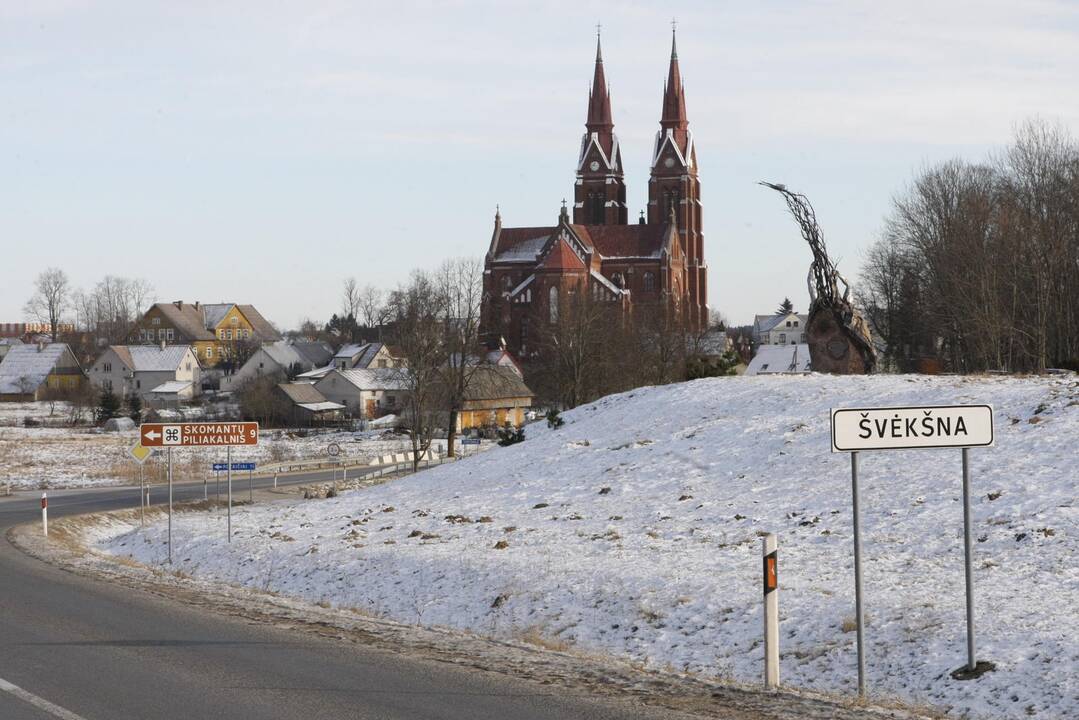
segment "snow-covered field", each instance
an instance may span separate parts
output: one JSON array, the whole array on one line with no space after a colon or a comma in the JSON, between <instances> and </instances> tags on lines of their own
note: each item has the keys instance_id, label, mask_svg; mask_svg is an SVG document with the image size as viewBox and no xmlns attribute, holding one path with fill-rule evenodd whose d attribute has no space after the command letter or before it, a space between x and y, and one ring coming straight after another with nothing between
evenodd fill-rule
<instances>
[{"instance_id":1,"label":"snow-covered field","mask_svg":"<svg viewBox=\"0 0 1079 720\"><path fill-rule=\"evenodd\" d=\"M237 510L232 545L222 543L221 517L189 513L174 523L177 569L204 578L268 589L404 621L461 628L500 638L539 638L587 652L609 652L653 667L758 682L762 668L760 533L779 533L782 679L785 684L852 694L856 681L849 457L829 452L829 407L989 403L996 411L996 447L971 451L974 494L975 577L979 658L994 661L998 669L974 681L953 681L949 673L965 662L960 451L940 450L864 453L861 464L869 692L949 709L956 717L1079 718L1079 437L1079 383L1074 376L1041 378L807 377L714 378L614 396L565 414L562 429L530 425L526 442L384 485L327 500L283 503ZM151 564L164 559L164 527L136 528L117 522L92 531L98 548Z\"/></svg>"},{"instance_id":2,"label":"snow-covered field","mask_svg":"<svg viewBox=\"0 0 1079 720\"><path fill-rule=\"evenodd\" d=\"M138 466L127 453L137 440L137 431L105 433L94 428L22 427L22 419L29 417L45 422L58 421L66 415L66 403L32 403L0 403L0 485L9 484L12 489L47 487L82 487L138 482ZM233 452L233 462L256 462L260 465L283 460L325 457L329 443L338 443L344 458L363 459L411 449L408 439L375 431L363 433L340 432L299 434L294 432L267 429L261 435L259 445L251 448L236 448ZM211 462L224 462L224 449L186 449L173 455L178 478L201 478L208 474ZM152 458L146 464L147 477L154 482L163 478L163 458Z\"/></svg>"}]
</instances>

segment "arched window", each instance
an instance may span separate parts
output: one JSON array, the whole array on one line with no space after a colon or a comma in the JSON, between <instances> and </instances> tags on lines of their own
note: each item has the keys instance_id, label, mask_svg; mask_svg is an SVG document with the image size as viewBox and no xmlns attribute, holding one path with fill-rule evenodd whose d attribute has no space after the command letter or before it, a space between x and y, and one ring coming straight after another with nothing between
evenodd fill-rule
<instances>
[{"instance_id":1,"label":"arched window","mask_svg":"<svg viewBox=\"0 0 1079 720\"><path fill-rule=\"evenodd\" d=\"M655 275L651 272L645 272L643 276L643 287L644 291L649 292L655 290Z\"/></svg>"},{"instance_id":2,"label":"arched window","mask_svg":"<svg viewBox=\"0 0 1079 720\"><path fill-rule=\"evenodd\" d=\"M504 275L502 278L502 283L503 289L506 293L512 289L512 278L508 275Z\"/></svg>"},{"instance_id":3,"label":"arched window","mask_svg":"<svg viewBox=\"0 0 1079 720\"><path fill-rule=\"evenodd\" d=\"M549 291L549 322L553 324L558 321L559 313L559 292L557 286L552 286Z\"/></svg>"},{"instance_id":4,"label":"arched window","mask_svg":"<svg viewBox=\"0 0 1079 720\"><path fill-rule=\"evenodd\" d=\"M614 285L619 288L624 288L624 280L622 274L617 272L611 276L611 280Z\"/></svg>"}]
</instances>

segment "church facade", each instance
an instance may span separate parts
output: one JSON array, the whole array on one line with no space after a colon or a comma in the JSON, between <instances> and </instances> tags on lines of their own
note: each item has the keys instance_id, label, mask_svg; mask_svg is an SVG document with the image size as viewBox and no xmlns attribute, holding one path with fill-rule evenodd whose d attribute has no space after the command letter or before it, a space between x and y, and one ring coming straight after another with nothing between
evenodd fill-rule
<instances>
[{"instance_id":1,"label":"church facade","mask_svg":"<svg viewBox=\"0 0 1079 720\"><path fill-rule=\"evenodd\" d=\"M631 322L634 312L648 306L679 318L691 329L703 329L708 323L707 270L703 252L702 211L696 152L688 121L676 46L674 38L660 121L652 151L647 207L636 220L629 222L621 148L613 126L611 100L598 39L593 81L589 95L586 128L578 156L572 210L564 203L555 226L504 227L500 213L496 212L493 235L485 259L482 331L489 344L501 344L524 357L535 351L542 323L554 323L572 300L583 297L619 308Z\"/></svg>"}]
</instances>

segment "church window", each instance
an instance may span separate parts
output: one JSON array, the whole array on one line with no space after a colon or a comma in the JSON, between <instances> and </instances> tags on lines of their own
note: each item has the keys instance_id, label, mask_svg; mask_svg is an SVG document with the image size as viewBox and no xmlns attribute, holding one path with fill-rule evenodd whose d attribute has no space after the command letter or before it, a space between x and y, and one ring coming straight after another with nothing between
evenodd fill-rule
<instances>
[{"instance_id":1,"label":"church window","mask_svg":"<svg viewBox=\"0 0 1079 720\"><path fill-rule=\"evenodd\" d=\"M559 292L557 286L552 286L549 291L549 322L553 324L557 322L559 317Z\"/></svg>"},{"instance_id":2,"label":"church window","mask_svg":"<svg viewBox=\"0 0 1079 720\"><path fill-rule=\"evenodd\" d=\"M589 194L590 215L589 222L595 225L603 224L604 216L604 199L601 193L594 192Z\"/></svg>"},{"instance_id":3,"label":"church window","mask_svg":"<svg viewBox=\"0 0 1079 720\"><path fill-rule=\"evenodd\" d=\"M645 272L643 276L643 287L644 291L649 292L655 290L655 275L651 272Z\"/></svg>"},{"instance_id":4,"label":"church window","mask_svg":"<svg viewBox=\"0 0 1079 720\"><path fill-rule=\"evenodd\" d=\"M624 288L624 280L622 274L617 272L611 276L611 280L613 284L619 288Z\"/></svg>"}]
</instances>

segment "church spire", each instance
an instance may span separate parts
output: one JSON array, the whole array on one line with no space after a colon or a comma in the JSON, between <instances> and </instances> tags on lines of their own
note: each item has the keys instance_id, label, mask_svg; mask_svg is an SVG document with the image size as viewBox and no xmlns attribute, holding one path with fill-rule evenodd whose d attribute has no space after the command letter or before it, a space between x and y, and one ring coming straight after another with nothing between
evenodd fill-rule
<instances>
[{"instance_id":1,"label":"church spire","mask_svg":"<svg viewBox=\"0 0 1079 720\"><path fill-rule=\"evenodd\" d=\"M688 125L684 93L678 60L676 40L676 32L672 21L672 48L667 82L665 86L661 121L661 125L664 130L670 129L684 132Z\"/></svg>"},{"instance_id":2,"label":"church spire","mask_svg":"<svg viewBox=\"0 0 1079 720\"><path fill-rule=\"evenodd\" d=\"M610 148L609 140L613 126L609 88L605 77L600 38L597 30L597 47L593 81L590 89L586 127L589 133L599 133L606 150Z\"/></svg>"}]
</instances>

